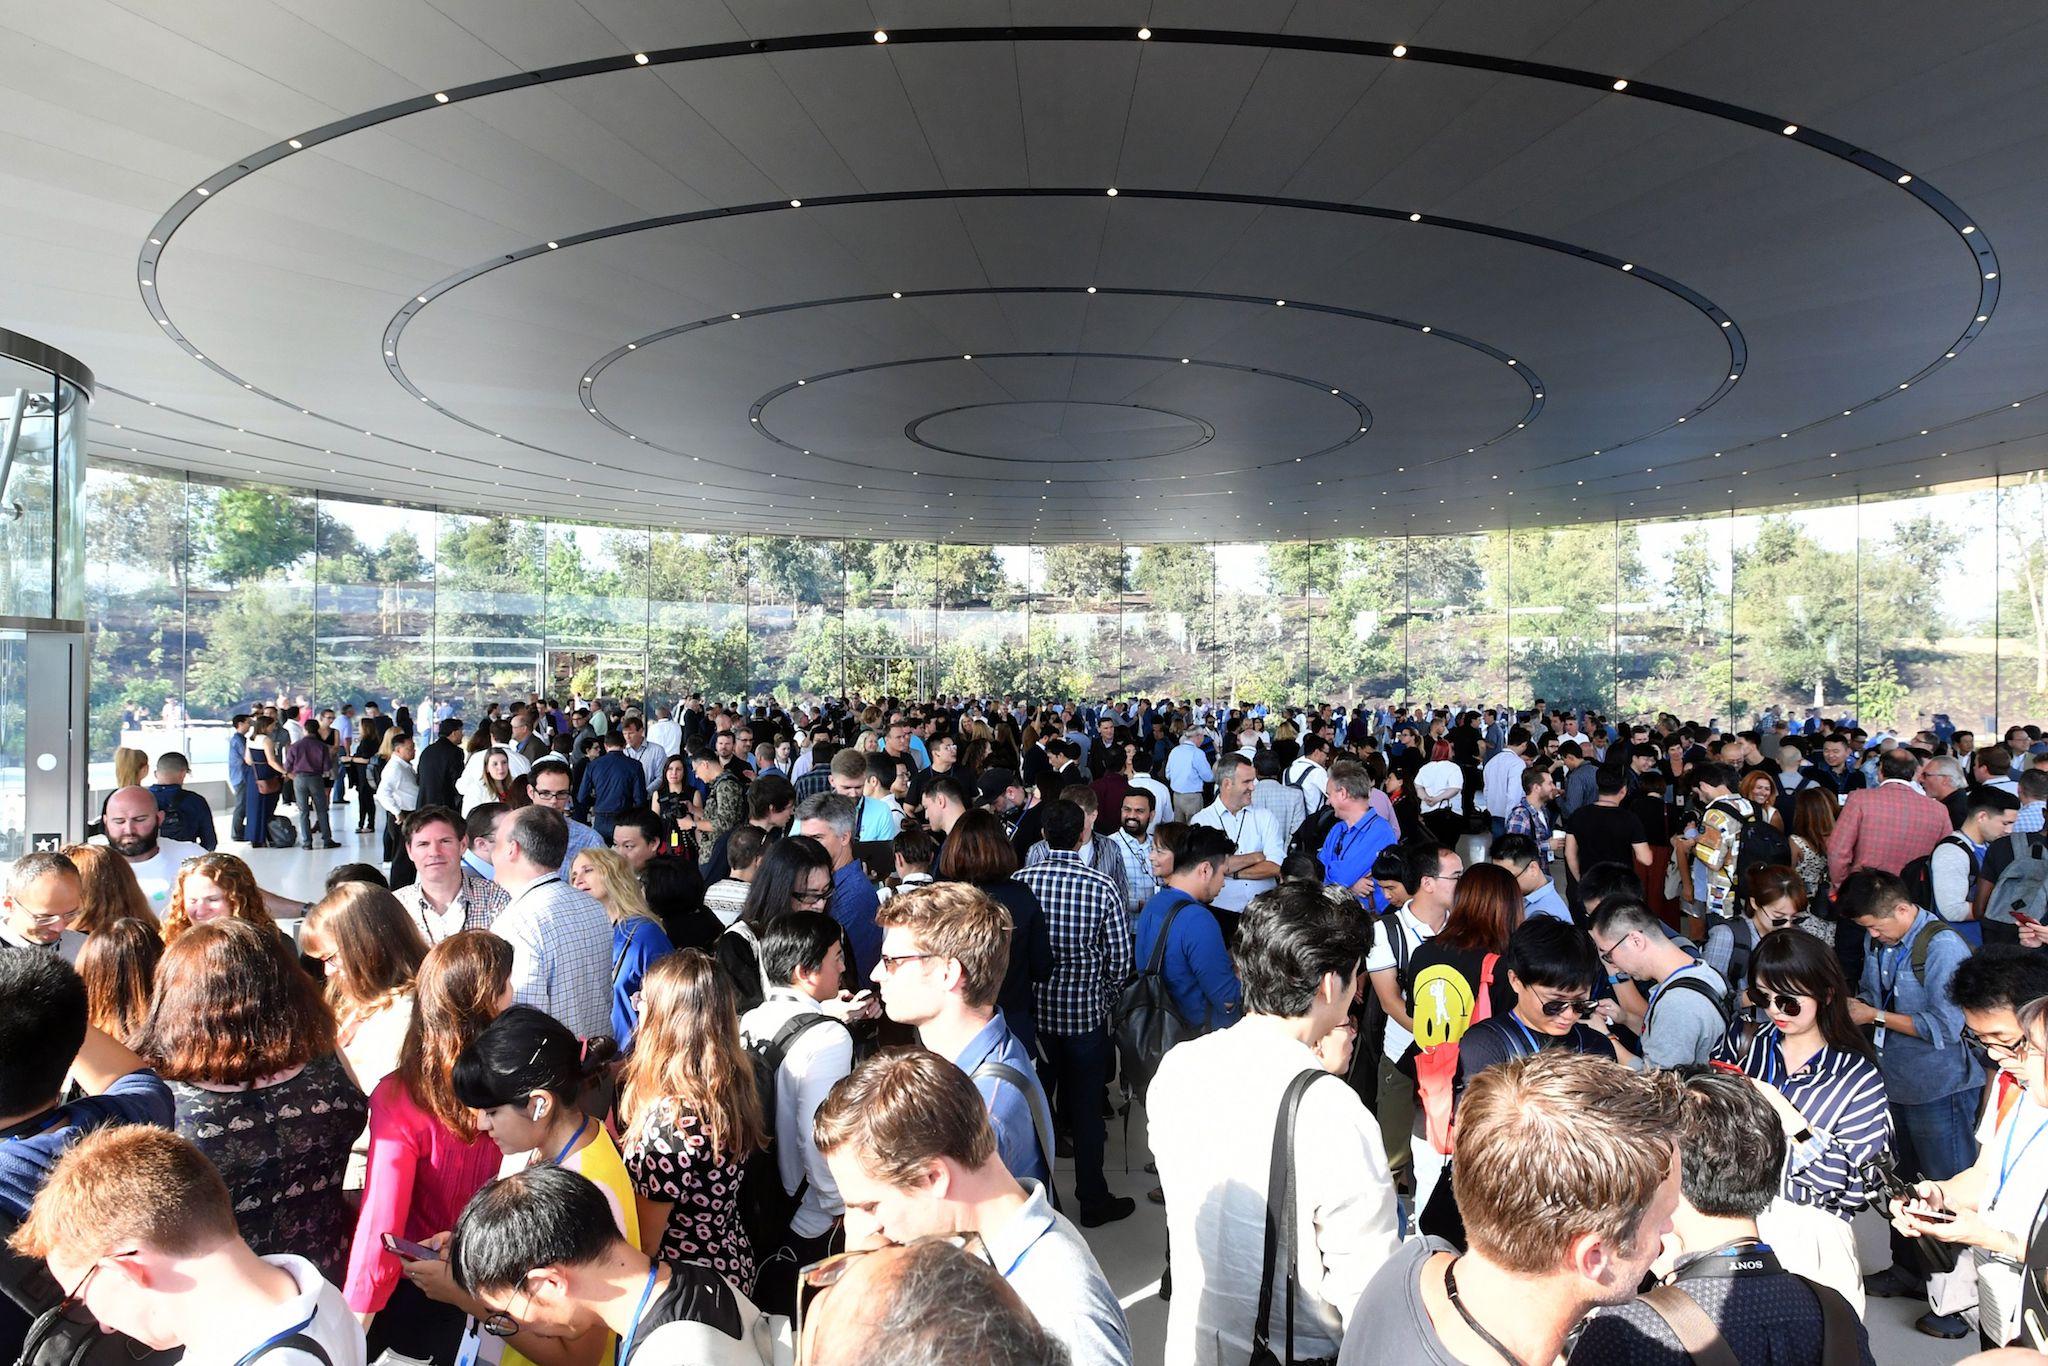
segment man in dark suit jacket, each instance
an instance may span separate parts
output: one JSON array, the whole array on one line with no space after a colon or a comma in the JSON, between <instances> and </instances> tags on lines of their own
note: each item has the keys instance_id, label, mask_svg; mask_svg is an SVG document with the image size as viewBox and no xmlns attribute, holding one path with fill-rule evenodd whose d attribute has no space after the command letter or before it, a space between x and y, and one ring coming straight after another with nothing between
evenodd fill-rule
<instances>
[{"instance_id":1,"label":"man in dark suit jacket","mask_svg":"<svg viewBox=\"0 0 2048 1366\"><path fill-rule=\"evenodd\" d=\"M420 750L416 767L420 807L441 806L460 811L462 802L456 785L464 769L465 757L459 743L464 727L459 719L451 718L438 723L438 738Z\"/></svg>"}]
</instances>

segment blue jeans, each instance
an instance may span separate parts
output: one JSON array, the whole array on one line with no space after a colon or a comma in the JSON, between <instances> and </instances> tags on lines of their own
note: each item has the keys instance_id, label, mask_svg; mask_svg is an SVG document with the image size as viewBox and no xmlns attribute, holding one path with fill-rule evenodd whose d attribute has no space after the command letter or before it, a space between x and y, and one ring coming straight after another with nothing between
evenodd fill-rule
<instances>
[{"instance_id":1,"label":"blue jeans","mask_svg":"<svg viewBox=\"0 0 2048 1366\"><path fill-rule=\"evenodd\" d=\"M1970 1167L1977 1155L1975 1132L1983 1091L1981 1084L1920 1105L1893 1103L1890 1107L1894 1128L1892 1147L1900 1176L1907 1180L1945 1180ZM1895 1266L1900 1266L1901 1236L1895 1231L1891 1234Z\"/></svg>"},{"instance_id":2,"label":"blue jeans","mask_svg":"<svg viewBox=\"0 0 2048 1366\"><path fill-rule=\"evenodd\" d=\"M1493 839L1497 839L1506 833L1506 816L1491 816L1491 830Z\"/></svg>"},{"instance_id":3,"label":"blue jeans","mask_svg":"<svg viewBox=\"0 0 2048 1366\"><path fill-rule=\"evenodd\" d=\"M1102 1171L1107 1133L1101 1105L1112 1051L1106 1026L1098 1026L1082 1034L1056 1034L1041 1028L1038 1039L1049 1061L1042 1078L1059 1127L1071 1134L1074 1151L1076 1200L1082 1211L1102 1204L1110 1197Z\"/></svg>"}]
</instances>

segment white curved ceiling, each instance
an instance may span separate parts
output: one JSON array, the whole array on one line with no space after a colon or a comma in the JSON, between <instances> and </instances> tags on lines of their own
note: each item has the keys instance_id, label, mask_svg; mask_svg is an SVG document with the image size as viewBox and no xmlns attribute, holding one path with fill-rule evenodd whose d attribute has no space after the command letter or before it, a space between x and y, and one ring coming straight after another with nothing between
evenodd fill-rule
<instances>
[{"instance_id":1,"label":"white curved ceiling","mask_svg":"<svg viewBox=\"0 0 2048 1366\"><path fill-rule=\"evenodd\" d=\"M904 0L776 3L226 0L0 8L0 322L77 354L100 376L95 451L147 463L446 506L699 528L986 541L1237 539L1365 534L1693 512L1896 490L2048 464L2043 268L2048 258L2048 21L2032 3L1474 4Z\"/></svg>"}]
</instances>

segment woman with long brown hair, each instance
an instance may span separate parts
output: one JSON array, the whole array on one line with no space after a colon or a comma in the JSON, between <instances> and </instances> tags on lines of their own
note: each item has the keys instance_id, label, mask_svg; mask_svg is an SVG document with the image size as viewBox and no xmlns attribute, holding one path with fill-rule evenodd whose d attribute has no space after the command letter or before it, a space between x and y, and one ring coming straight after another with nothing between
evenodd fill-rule
<instances>
[{"instance_id":1,"label":"woman with long brown hair","mask_svg":"<svg viewBox=\"0 0 2048 1366\"><path fill-rule=\"evenodd\" d=\"M1809 784L1799 790L1795 798L1789 842L1796 869L1805 885L1809 900L1819 901L1828 882L1828 846L1837 820L1837 802L1830 793L1814 784Z\"/></svg>"},{"instance_id":2,"label":"woman with long brown hair","mask_svg":"<svg viewBox=\"0 0 2048 1366\"><path fill-rule=\"evenodd\" d=\"M162 925L166 944L173 943L193 926L221 919L239 920L278 933L274 919L267 912L261 891L252 872L243 860L231 854L213 853L196 858L180 867L172 887Z\"/></svg>"},{"instance_id":3,"label":"woman with long brown hair","mask_svg":"<svg viewBox=\"0 0 2048 1366\"><path fill-rule=\"evenodd\" d=\"M127 861L106 845L84 844L65 847L63 851L80 873L80 909L70 928L89 936L125 918L144 922L154 931L160 931L159 922Z\"/></svg>"},{"instance_id":4,"label":"woman with long brown hair","mask_svg":"<svg viewBox=\"0 0 2048 1366\"><path fill-rule=\"evenodd\" d=\"M359 1085L368 1093L396 1068L411 1019L414 982L428 947L406 910L389 891L370 883L346 882L336 886L309 911L300 932L301 952L323 964L327 999L335 1014L340 1046Z\"/></svg>"},{"instance_id":5,"label":"woman with long brown hair","mask_svg":"<svg viewBox=\"0 0 2048 1366\"><path fill-rule=\"evenodd\" d=\"M741 1043L734 993L722 969L703 951L685 948L656 962L643 980L640 1029L623 1077L618 1116L625 1128L624 1156L635 1187L642 1249L660 1261L704 1261L739 1286L753 1286L757 1265L739 1214L740 1172L748 1157L765 1145L766 1133L751 1062Z\"/></svg>"},{"instance_id":6,"label":"woman with long brown hair","mask_svg":"<svg viewBox=\"0 0 2048 1366\"><path fill-rule=\"evenodd\" d=\"M157 970L154 997L138 1050L170 1086L176 1105L176 1130L206 1154L227 1184L244 1237L258 1254L297 1253L334 1279L346 1263L352 1215L341 1194L349 1152L368 1111L337 1050L333 1015L277 930L231 918L191 926L168 945Z\"/></svg>"},{"instance_id":7,"label":"woman with long brown hair","mask_svg":"<svg viewBox=\"0 0 2048 1366\"><path fill-rule=\"evenodd\" d=\"M456 1095L451 1078L456 1058L511 1001L512 946L486 931L464 931L449 936L429 950L414 981L414 1007L395 1069L370 1096L368 1169L343 1290L347 1302L370 1331L370 1357L388 1348L418 1360L451 1361L466 1318L460 1310L431 1300L410 1280L410 1269L382 1245L386 1233L421 1243L449 1231L466 1202L496 1174L501 1156L495 1144L477 1131L473 1114Z\"/></svg>"},{"instance_id":8,"label":"woman with long brown hair","mask_svg":"<svg viewBox=\"0 0 2048 1366\"><path fill-rule=\"evenodd\" d=\"M146 1024L152 998L155 974L164 948L155 921L123 916L98 928L81 946L75 966L85 984L89 1024L126 1046L135 1049Z\"/></svg>"}]
</instances>

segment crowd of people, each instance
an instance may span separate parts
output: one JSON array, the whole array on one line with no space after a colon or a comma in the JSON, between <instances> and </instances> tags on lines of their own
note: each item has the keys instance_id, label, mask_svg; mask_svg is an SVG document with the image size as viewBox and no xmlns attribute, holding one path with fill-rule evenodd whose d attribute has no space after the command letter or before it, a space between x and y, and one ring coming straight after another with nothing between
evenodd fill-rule
<instances>
[{"instance_id":1,"label":"crowd of people","mask_svg":"<svg viewBox=\"0 0 2048 1366\"><path fill-rule=\"evenodd\" d=\"M0 905L0 1353L40 1366L185 1359L239 1366L526 1363L1131 1363L1131 1329L1085 1233L1135 1212L1104 1173L1109 1118L1140 1113L1168 1236L1158 1251L1169 1363L1870 1362L1867 1297L1923 1298L1922 1333L2041 1349L2048 1097L2048 741L2024 726L1985 746L1949 726L1870 736L1849 720L1765 715L1753 729L1531 709L1227 706L1191 698L1055 705L968 698L807 705L555 703L538 695L483 710L253 707L233 721L225 841L179 756L124 754L91 842L16 860ZM230 845L334 845L332 812L351 803L375 859L336 866L313 903L269 891ZM1890 1223L1891 1266L1865 1276L1852 1224L1867 1209Z\"/></svg>"}]
</instances>

